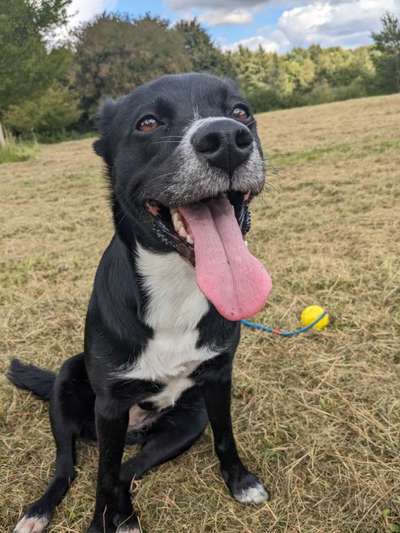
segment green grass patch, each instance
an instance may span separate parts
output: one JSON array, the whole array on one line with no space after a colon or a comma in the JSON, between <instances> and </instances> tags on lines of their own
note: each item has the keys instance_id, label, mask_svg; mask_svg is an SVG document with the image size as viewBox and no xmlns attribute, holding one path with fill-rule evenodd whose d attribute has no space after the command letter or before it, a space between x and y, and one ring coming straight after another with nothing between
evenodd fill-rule
<instances>
[{"instance_id":1,"label":"green grass patch","mask_svg":"<svg viewBox=\"0 0 400 533\"><path fill-rule=\"evenodd\" d=\"M43 134L38 134L37 139L40 143L49 144L55 144L60 142L80 140L88 139L93 138L97 136L97 132L95 131L84 132L72 131L64 131L47 135Z\"/></svg>"},{"instance_id":2,"label":"green grass patch","mask_svg":"<svg viewBox=\"0 0 400 533\"><path fill-rule=\"evenodd\" d=\"M29 160L35 156L38 151L38 146L36 143L32 143L18 142L12 139L10 139L5 146L0 148L0 164L5 163L9 163L25 161Z\"/></svg>"}]
</instances>

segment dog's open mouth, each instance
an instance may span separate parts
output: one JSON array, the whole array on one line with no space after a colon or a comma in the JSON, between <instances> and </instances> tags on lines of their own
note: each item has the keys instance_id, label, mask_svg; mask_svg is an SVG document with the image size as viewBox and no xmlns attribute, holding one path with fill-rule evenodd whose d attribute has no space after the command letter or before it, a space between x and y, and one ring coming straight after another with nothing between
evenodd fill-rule
<instances>
[{"instance_id":1,"label":"dog's open mouth","mask_svg":"<svg viewBox=\"0 0 400 533\"><path fill-rule=\"evenodd\" d=\"M153 216L155 233L166 244L173 248L192 263L196 271L196 280L200 289L213 304L221 315L230 320L236 321L253 315L263 307L271 288L271 280L261 263L248 251L243 237L250 230L250 213L248 207L251 193L231 192L176 208L168 208L155 201L146 201L146 209Z\"/></svg>"},{"instance_id":2,"label":"dog's open mouth","mask_svg":"<svg viewBox=\"0 0 400 533\"><path fill-rule=\"evenodd\" d=\"M146 202L146 209L154 217L154 230L158 237L166 244L173 248L195 265L194 243L192 234L190 228L187 223L179 208L169 208L154 200L150 200ZM251 225L251 214L248 206L251 199L251 192L245 193L231 191L217 198L227 197L232 205L234 209L235 216L243 235L249 232ZM213 199L209 198L196 203L201 204L206 204ZM197 204L189 204L194 206Z\"/></svg>"}]
</instances>

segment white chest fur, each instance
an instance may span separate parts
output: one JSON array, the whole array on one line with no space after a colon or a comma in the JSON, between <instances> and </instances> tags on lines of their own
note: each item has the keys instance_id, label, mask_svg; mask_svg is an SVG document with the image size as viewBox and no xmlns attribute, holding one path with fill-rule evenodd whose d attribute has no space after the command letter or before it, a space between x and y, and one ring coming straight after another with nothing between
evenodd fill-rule
<instances>
[{"instance_id":1,"label":"white chest fur","mask_svg":"<svg viewBox=\"0 0 400 533\"><path fill-rule=\"evenodd\" d=\"M198 337L197 323L209 311L209 303L199 289L196 283L194 269L176 253L164 254L157 254L150 252L139 246L137 257L137 267L149 296L149 300L145 320L154 331L154 336L133 366L123 373L123 378L157 381L166 385L162 392L148 399L161 408L174 404L184 390L193 385L193 381L188 377L201 363L215 356L219 353L206 347L196 348Z\"/></svg>"}]
</instances>

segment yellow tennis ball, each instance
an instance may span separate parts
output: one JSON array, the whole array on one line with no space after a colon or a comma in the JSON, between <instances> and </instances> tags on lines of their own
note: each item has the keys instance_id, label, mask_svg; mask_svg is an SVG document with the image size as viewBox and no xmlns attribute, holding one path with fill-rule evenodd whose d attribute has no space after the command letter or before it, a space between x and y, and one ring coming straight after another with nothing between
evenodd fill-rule
<instances>
[{"instance_id":1,"label":"yellow tennis ball","mask_svg":"<svg viewBox=\"0 0 400 533\"><path fill-rule=\"evenodd\" d=\"M313 322L324 312L324 308L317 305L312 305L307 307L302 311L300 319L301 323L304 327L309 325ZM330 320L328 313L312 328L320 331L324 329L328 326Z\"/></svg>"}]
</instances>

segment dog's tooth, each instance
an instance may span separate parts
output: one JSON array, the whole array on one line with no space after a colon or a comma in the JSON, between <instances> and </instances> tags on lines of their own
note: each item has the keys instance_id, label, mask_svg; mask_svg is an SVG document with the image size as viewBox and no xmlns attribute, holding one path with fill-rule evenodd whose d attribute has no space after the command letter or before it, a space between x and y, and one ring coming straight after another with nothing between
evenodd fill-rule
<instances>
[{"instance_id":1,"label":"dog's tooth","mask_svg":"<svg viewBox=\"0 0 400 533\"><path fill-rule=\"evenodd\" d=\"M183 239L188 240L186 241L193 245L193 240L191 236L188 235L183 219L177 209L170 209L171 216L173 224L174 229L179 236ZM190 240L187 239L189 238Z\"/></svg>"},{"instance_id":2,"label":"dog's tooth","mask_svg":"<svg viewBox=\"0 0 400 533\"><path fill-rule=\"evenodd\" d=\"M177 212L172 215L172 217L173 225L175 230L178 231L181 226L182 226L182 222L180 218L178 213Z\"/></svg>"},{"instance_id":3,"label":"dog's tooth","mask_svg":"<svg viewBox=\"0 0 400 533\"><path fill-rule=\"evenodd\" d=\"M172 218L173 220L179 222L177 221L182 222L182 218L180 214L176 209L172 214Z\"/></svg>"},{"instance_id":4,"label":"dog's tooth","mask_svg":"<svg viewBox=\"0 0 400 533\"><path fill-rule=\"evenodd\" d=\"M187 237L187 233L184 228L183 226L179 229L178 233L182 238L186 239Z\"/></svg>"}]
</instances>

